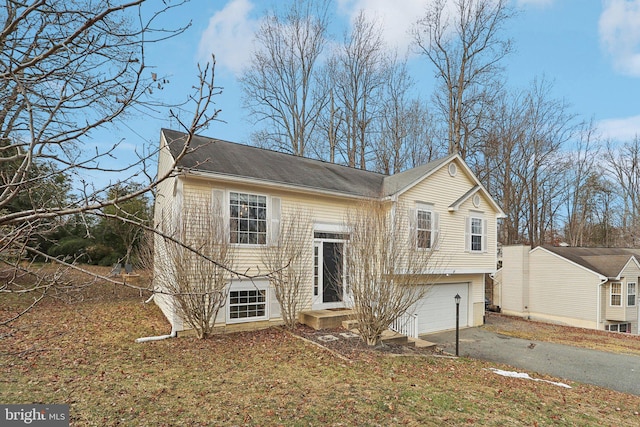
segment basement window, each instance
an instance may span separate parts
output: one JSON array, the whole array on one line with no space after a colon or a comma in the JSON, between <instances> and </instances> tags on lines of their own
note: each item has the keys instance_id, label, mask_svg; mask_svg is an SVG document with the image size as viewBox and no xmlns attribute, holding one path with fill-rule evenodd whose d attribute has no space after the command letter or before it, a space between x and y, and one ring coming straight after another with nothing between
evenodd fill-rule
<instances>
[{"instance_id":1,"label":"basement window","mask_svg":"<svg viewBox=\"0 0 640 427\"><path fill-rule=\"evenodd\" d=\"M631 324L629 323L621 323L617 324L613 324L605 325L605 330L612 332L631 333Z\"/></svg>"},{"instance_id":2,"label":"basement window","mask_svg":"<svg viewBox=\"0 0 640 427\"><path fill-rule=\"evenodd\" d=\"M229 292L227 308L228 323L234 323L261 320L267 319L267 285L262 286L260 283L253 284L249 283L235 284Z\"/></svg>"}]
</instances>

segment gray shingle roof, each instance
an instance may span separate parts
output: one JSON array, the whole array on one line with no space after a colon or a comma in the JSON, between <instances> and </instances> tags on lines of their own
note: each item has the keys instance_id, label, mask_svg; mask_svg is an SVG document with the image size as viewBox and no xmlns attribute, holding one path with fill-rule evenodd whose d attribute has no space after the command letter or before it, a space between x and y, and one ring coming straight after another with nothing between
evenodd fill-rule
<instances>
[{"instance_id":1,"label":"gray shingle roof","mask_svg":"<svg viewBox=\"0 0 640 427\"><path fill-rule=\"evenodd\" d=\"M614 278L618 276L631 258L635 256L636 260L640 260L640 250L627 248L595 248L573 247L558 247L545 245L543 248L588 269L609 278Z\"/></svg>"},{"instance_id":2,"label":"gray shingle roof","mask_svg":"<svg viewBox=\"0 0 640 427\"><path fill-rule=\"evenodd\" d=\"M276 183L360 197L377 197L390 195L414 183L427 173L448 161L452 156L437 160L392 176L330 163L236 143L196 135L191 142L191 148L177 166L182 169L226 175L230 177L249 178L268 183ZM162 131L174 157L178 155L186 138L186 134L164 128Z\"/></svg>"}]
</instances>

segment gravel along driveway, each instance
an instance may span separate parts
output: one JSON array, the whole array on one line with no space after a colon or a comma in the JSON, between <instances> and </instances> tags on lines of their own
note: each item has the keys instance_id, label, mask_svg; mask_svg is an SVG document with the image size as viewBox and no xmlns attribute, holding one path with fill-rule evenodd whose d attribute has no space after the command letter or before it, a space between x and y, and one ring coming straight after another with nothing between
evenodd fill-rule
<instances>
[{"instance_id":1,"label":"gravel along driveway","mask_svg":"<svg viewBox=\"0 0 640 427\"><path fill-rule=\"evenodd\" d=\"M533 341L510 337L490 332L480 327L460 330L459 355L510 365L516 368L530 373L537 372L568 380L595 385L622 392L640 395L640 356L618 354L538 341ZM446 352L455 354L455 330L423 336L423 338L436 344Z\"/></svg>"}]
</instances>

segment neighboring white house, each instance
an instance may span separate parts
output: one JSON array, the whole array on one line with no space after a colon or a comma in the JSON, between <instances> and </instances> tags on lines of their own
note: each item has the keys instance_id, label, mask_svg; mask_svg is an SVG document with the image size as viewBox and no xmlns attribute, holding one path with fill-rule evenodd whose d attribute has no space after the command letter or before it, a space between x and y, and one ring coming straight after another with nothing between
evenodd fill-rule
<instances>
[{"instance_id":1,"label":"neighboring white house","mask_svg":"<svg viewBox=\"0 0 640 427\"><path fill-rule=\"evenodd\" d=\"M620 248L596 248L543 246L532 249L527 246L503 246L503 265L495 275L494 304L500 306L503 313L548 322L586 328L638 334L639 311L637 298L640 275L640 250Z\"/></svg>"},{"instance_id":2,"label":"neighboring white house","mask_svg":"<svg viewBox=\"0 0 640 427\"><path fill-rule=\"evenodd\" d=\"M455 294L461 295L460 325L464 327L481 325L483 321L485 275L496 273L497 219L505 215L459 155L452 155L392 176L200 136L193 138L187 155L173 168L174 160L185 144L186 134L166 129L160 134L159 177L173 169L173 174L158 187L155 208L156 226L162 228L168 212L178 212L194 200L222 203L225 208L225 221L232 229L229 234L237 251L237 270L254 274L261 270L260 249L270 243L281 219L294 209L301 209L312 218L313 226L313 243L308 249L313 255L308 266L308 296L304 305L305 310L349 307L349 291L339 274L331 274L344 260L344 248L348 243L349 230L345 224L345 214L365 198L389 201L392 209L401 209L411 215L434 239L439 236L437 246L427 242L424 250L433 250L438 261L436 275L425 276L425 284L437 280L425 300L416 305L419 334L455 328ZM242 325L255 328L281 322L279 305L267 280L258 280L249 285L244 280L231 280L229 297L225 309L221 310L216 321L218 326ZM180 332L185 326L174 310L172 296L157 294L155 300L175 329ZM238 204L252 203L256 209L249 209L248 228L238 229ZM255 310L243 310L237 297L242 292L249 293Z\"/></svg>"}]
</instances>

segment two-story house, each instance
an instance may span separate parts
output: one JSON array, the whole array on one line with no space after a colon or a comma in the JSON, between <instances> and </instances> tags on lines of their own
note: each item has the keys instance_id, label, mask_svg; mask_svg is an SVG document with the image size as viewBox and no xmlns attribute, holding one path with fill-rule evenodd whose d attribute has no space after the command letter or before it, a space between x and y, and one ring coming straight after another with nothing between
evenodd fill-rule
<instances>
[{"instance_id":1,"label":"two-story house","mask_svg":"<svg viewBox=\"0 0 640 427\"><path fill-rule=\"evenodd\" d=\"M391 208L400 208L414 217L413 222L430 238L418 240L422 250L434 251L438 262L423 282L432 286L425 299L417 303L413 310L417 316L419 334L455 328L455 296L460 294L460 325L464 327L480 325L483 321L485 275L494 273L496 268L497 220L503 213L460 156L452 155L394 175L387 175L201 136L193 137L187 154L176 162L186 140L186 134L166 129L160 133L159 176L172 173L158 188L155 206L156 227L162 228L167 218L164 214L177 206L183 209L195 200L221 204L230 241L237 253L237 270L253 273L266 270L261 266L260 249L271 243L280 220L294 208L304 210L312 222L309 264L304 270L308 273L307 289L303 310L338 309L349 306L349 292L341 266L349 252L342 249L349 244L349 229L344 219L350 209L363 200L374 199L388 201ZM260 327L281 323L279 306L268 279L245 280L230 278L228 300L215 321L217 325L228 328L233 325ZM182 331L186 326L176 313L171 295L157 294L155 300L176 331Z\"/></svg>"}]
</instances>

